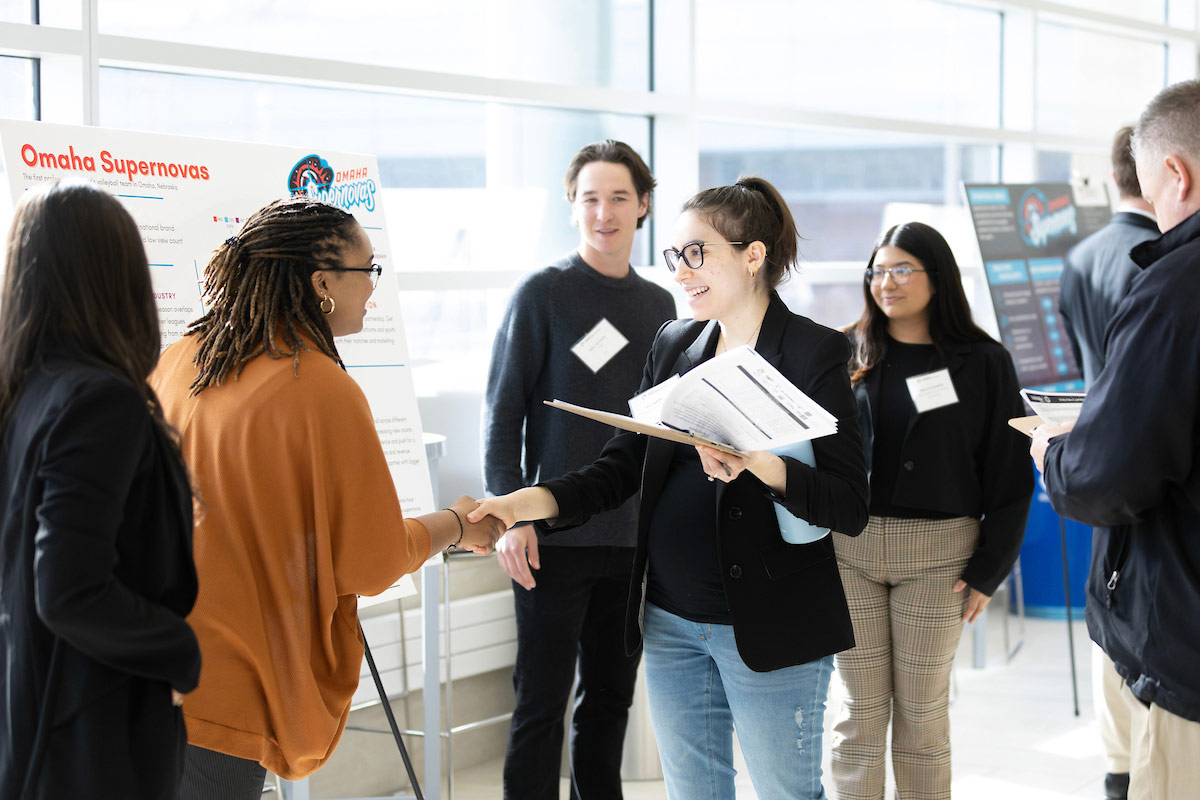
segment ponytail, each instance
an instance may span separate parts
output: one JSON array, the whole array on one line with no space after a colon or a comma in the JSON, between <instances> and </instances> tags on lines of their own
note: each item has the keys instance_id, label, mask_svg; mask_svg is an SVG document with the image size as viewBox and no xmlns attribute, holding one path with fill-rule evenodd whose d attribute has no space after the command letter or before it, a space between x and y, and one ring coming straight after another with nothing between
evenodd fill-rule
<instances>
[{"instance_id":1,"label":"ponytail","mask_svg":"<svg viewBox=\"0 0 1200 800\"><path fill-rule=\"evenodd\" d=\"M761 274L769 289L775 289L790 269L795 271L799 255L798 242L800 238L790 209L775 186L762 177L741 177L734 185L711 188L698 193L684 204L682 212L693 211L705 217L706 221L730 242L742 242L736 248L744 250L751 242L760 241L766 248L766 258Z\"/></svg>"}]
</instances>

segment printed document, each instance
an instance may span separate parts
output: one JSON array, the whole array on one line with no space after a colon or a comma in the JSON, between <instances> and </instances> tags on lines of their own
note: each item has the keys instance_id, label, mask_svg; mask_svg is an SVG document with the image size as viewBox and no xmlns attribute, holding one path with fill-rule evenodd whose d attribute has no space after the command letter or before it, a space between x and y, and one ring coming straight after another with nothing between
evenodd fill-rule
<instances>
[{"instance_id":1,"label":"printed document","mask_svg":"<svg viewBox=\"0 0 1200 800\"><path fill-rule=\"evenodd\" d=\"M709 360L681 376L675 376L630 400L632 418L553 401L550 405L608 423L620 428L672 440L698 444L718 445L720 449L742 452L776 448L837 433L837 419L801 391L749 346L741 346Z\"/></svg>"},{"instance_id":2,"label":"printed document","mask_svg":"<svg viewBox=\"0 0 1200 800\"><path fill-rule=\"evenodd\" d=\"M1085 396L1083 392L1044 392L1022 389L1020 393L1022 397L1042 421L1052 424L1075 422L1080 414Z\"/></svg>"}]
</instances>

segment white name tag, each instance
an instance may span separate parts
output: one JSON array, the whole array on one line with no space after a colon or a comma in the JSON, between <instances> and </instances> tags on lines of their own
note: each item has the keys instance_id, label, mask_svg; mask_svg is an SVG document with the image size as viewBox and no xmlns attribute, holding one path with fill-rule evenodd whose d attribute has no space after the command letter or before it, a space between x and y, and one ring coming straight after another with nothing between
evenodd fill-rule
<instances>
[{"instance_id":1,"label":"white name tag","mask_svg":"<svg viewBox=\"0 0 1200 800\"><path fill-rule=\"evenodd\" d=\"M628 344L628 339L621 334L607 319L602 318L593 328L572 347L572 352L584 362L593 372L597 372Z\"/></svg>"},{"instance_id":2,"label":"white name tag","mask_svg":"<svg viewBox=\"0 0 1200 800\"><path fill-rule=\"evenodd\" d=\"M958 403L958 398L947 368L907 378L908 389L918 413L923 413L938 408Z\"/></svg>"}]
</instances>

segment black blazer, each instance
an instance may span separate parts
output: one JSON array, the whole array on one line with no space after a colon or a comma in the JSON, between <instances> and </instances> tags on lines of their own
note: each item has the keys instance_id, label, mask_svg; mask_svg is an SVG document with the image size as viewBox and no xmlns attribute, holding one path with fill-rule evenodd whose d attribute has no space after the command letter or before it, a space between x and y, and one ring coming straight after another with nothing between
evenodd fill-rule
<instances>
[{"instance_id":1,"label":"black blazer","mask_svg":"<svg viewBox=\"0 0 1200 800\"><path fill-rule=\"evenodd\" d=\"M790 312L773 292L755 349L806 394L838 418L839 433L812 442L819 470L787 457L786 497L780 499L748 471L731 483L717 485L715 509L723 579L739 653L751 670L766 671L804 663L854 646L853 631L830 536L809 544L792 545L783 541L773 507L777 501L802 520L849 535L858 535L867 522L867 483L856 408L845 365L850 353L847 337ZM615 507L641 489L638 539L626 618L626 649L630 654L640 648L648 566L647 545L650 521L667 475L676 444L621 431L611 440L595 463L545 484L559 504L559 518L543 528L550 532L580 524L594 514ZM717 323L686 320L666 323L658 333L643 373L642 391L713 357L720 332Z\"/></svg>"},{"instance_id":2,"label":"black blazer","mask_svg":"<svg viewBox=\"0 0 1200 800\"><path fill-rule=\"evenodd\" d=\"M1107 327L1117 308L1129 292L1130 283L1141 270L1129 255L1132 248L1145 241L1158 238L1160 234L1155 221L1138 213L1119 212L1112 216L1108 224L1076 244L1066 253L1060 284L1059 310L1076 358L1088 386L1094 382L1105 363L1104 346Z\"/></svg>"},{"instance_id":3,"label":"black blazer","mask_svg":"<svg viewBox=\"0 0 1200 800\"><path fill-rule=\"evenodd\" d=\"M880 369L874 369L854 387L862 422L862 438L869 471L881 468L896 470L895 497L896 503L913 508L982 518L979 544L961 578L973 588L991 596L1009 572L1019 553L1034 485L1032 466L1028 453L1028 439L1007 424L1007 420L1025 414L1012 359L1000 344L990 340L948 345L945 363L960 402L917 415L909 396L888 400L907 404L911 411L899 463L888 465L871 464L875 431L873 410L880 405Z\"/></svg>"},{"instance_id":4,"label":"black blazer","mask_svg":"<svg viewBox=\"0 0 1200 800\"><path fill-rule=\"evenodd\" d=\"M5 428L0 453L0 491L4 496L0 532L0 798L47 799L101 796L153 800L178 797L186 732L180 711L171 704L171 688L187 693L197 685L200 668L200 647L185 619L198 591L191 550L192 500L184 469L150 415L144 397L124 378L74 357L55 357L32 373ZM31 776L28 791L20 791L28 772Z\"/></svg>"}]
</instances>

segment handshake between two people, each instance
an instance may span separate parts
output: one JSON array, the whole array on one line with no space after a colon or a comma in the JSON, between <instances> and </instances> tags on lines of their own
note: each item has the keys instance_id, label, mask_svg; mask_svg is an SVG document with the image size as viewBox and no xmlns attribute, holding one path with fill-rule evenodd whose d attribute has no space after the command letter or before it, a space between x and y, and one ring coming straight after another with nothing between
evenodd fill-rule
<instances>
[{"instance_id":1,"label":"handshake between two people","mask_svg":"<svg viewBox=\"0 0 1200 800\"><path fill-rule=\"evenodd\" d=\"M435 551L451 547L481 554L489 554L517 519L542 519L557 516L557 505L549 491L537 487L519 490L508 495L480 500L464 495L447 507L455 519L446 518L444 514L438 516L426 515L420 519L429 528ZM518 518L515 514L531 514Z\"/></svg>"},{"instance_id":2,"label":"handshake between two people","mask_svg":"<svg viewBox=\"0 0 1200 800\"><path fill-rule=\"evenodd\" d=\"M479 500L477 507L466 516L471 524L491 519L499 520L502 535L494 544L500 565L510 578L527 590L533 589L536 584L532 571L540 569L537 533L531 524L517 524L517 522L557 518L559 511L557 503L549 491L540 487L527 487L505 495Z\"/></svg>"}]
</instances>

